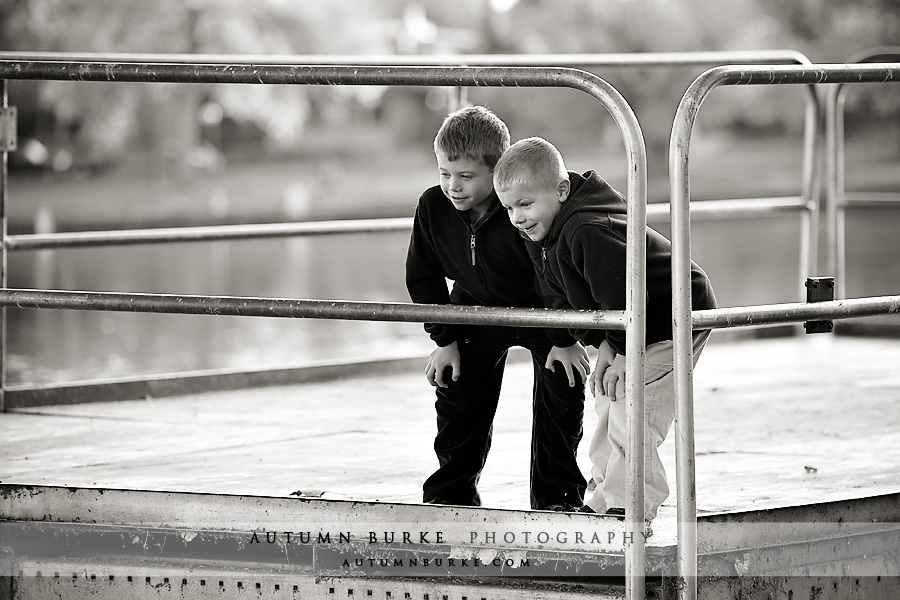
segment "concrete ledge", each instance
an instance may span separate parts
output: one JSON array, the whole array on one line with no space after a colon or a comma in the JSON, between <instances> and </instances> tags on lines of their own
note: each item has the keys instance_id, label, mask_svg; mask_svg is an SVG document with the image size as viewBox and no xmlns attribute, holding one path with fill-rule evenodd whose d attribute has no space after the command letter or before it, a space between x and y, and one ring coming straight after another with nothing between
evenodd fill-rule
<instances>
[{"instance_id":1,"label":"concrete ledge","mask_svg":"<svg viewBox=\"0 0 900 600\"><path fill-rule=\"evenodd\" d=\"M54 385L24 386L10 386L5 391L6 410L43 406L167 397L217 391L287 385L406 372L423 367L426 359L421 356L377 360L357 359L316 363L298 366L278 367L248 371L236 369L222 369L76 382Z\"/></svg>"}]
</instances>

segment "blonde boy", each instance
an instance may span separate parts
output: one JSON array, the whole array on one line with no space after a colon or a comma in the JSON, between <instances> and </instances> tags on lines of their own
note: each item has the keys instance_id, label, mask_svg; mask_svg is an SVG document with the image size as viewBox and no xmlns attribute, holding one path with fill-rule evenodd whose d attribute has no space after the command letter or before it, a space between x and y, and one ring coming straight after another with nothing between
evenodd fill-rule
<instances>
[{"instance_id":1,"label":"blonde boy","mask_svg":"<svg viewBox=\"0 0 900 600\"><path fill-rule=\"evenodd\" d=\"M543 293L553 299L553 307L598 310L621 310L625 308L626 222L626 200L593 170L580 175L567 170L558 149L542 138L529 138L512 145L496 164L493 185L512 223L528 241L528 247ZM652 520L670 491L657 447L663 442L674 419L671 284L671 244L665 237L648 227L646 231L647 255L647 313L645 385L646 424L645 447L646 474L645 520ZM586 503L593 511L623 517L627 488L626 429L624 393L625 335L623 331L580 330L570 332L583 343L599 348L596 364L589 380L600 422L589 447L593 478L597 486ZM704 271L692 262L692 296L694 309L715 308L715 296ZM702 330L694 335L694 358L699 356L711 332Z\"/></svg>"}]
</instances>

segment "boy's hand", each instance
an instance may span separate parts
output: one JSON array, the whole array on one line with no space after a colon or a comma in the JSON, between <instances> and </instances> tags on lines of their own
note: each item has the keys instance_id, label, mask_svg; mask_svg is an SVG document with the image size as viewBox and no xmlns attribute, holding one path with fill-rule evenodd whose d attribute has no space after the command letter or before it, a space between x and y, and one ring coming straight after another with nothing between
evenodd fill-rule
<instances>
[{"instance_id":1,"label":"boy's hand","mask_svg":"<svg viewBox=\"0 0 900 600\"><path fill-rule=\"evenodd\" d=\"M605 390L605 395L613 402L619 399L624 399L625 393L625 356L618 353L615 357L611 365L607 368L605 373L602 378L602 389Z\"/></svg>"},{"instance_id":2,"label":"boy's hand","mask_svg":"<svg viewBox=\"0 0 900 600\"><path fill-rule=\"evenodd\" d=\"M587 375L590 369L587 351L579 341L574 344L566 348L554 346L550 351L545 366L548 370L555 372L555 362L561 363L567 375L570 387L576 386L575 371L579 374L582 385L587 379Z\"/></svg>"},{"instance_id":3,"label":"boy's hand","mask_svg":"<svg viewBox=\"0 0 900 600\"><path fill-rule=\"evenodd\" d=\"M592 395L596 396L597 394L606 395L606 389L604 385L604 377L607 371L612 365L616 356L616 352L612 349L607 340L605 340L600 344L596 364L589 381L590 390ZM610 400L616 400L613 395Z\"/></svg>"},{"instance_id":4,"label":"boy's hand","mask_svg":"<svg viewBox=\"0 0 900 600\"><path fill-rule=\"evenodd\" d=\"M444 372L447 367L452 367L452 380L457 381L460 375L460 355L458 349L458 343L455 341L448 345L435 349L430 355L428 363L425 372L427 379L431 385L443 388L449 387L443 380Z\"/></svg>"}]
</instances>

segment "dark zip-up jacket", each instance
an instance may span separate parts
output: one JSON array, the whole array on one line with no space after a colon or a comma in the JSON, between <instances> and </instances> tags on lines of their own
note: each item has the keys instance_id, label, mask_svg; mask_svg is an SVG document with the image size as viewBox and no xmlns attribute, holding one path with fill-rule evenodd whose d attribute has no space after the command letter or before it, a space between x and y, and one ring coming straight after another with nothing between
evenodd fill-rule
<instances>
[{"instance_id":1,"label":"dark zip-up jacket","mask_svg":"<svg viewBox=\"0 0 900 600\"><path fill-rule=\"evenodd\" d=\"M501 206L495 192L490 193L488 212L474 224L470 224L468 214L457 210L446 197L438 185L423 192L417 205L406 264L406 284L411 299L414 303L526 307L545 307L549 302L540 296L533 267L525 243ZM452 324L426 323L425 329L439 346L446 346L459 338L460 325ZM566 347L576 342L563 330L546 330L556 345ZM447 279L452 280L452 289L448 291Z\"/></svg>"},{"instance_id":2,"label":"dark zip-up jacket","mask_svg":"<svg viewBox=\"0 0 900 600\"><path fill-rule=\"evenodd\" d=\"M543 294L552 299L554 308L572 308L580 310L624 310L626 302L626 199L593 170L582 175L569 171L570 192L545 237L539 242L526 241L536 269ZM646 344L672 339L671 242L649 226L646 230L647 256L647 273ZM696 263L691 262L692 309L697 310L714 308L716 304L714 293L706 274ZM585 329L569 332L587 345L599 346L605 338L617 353L625 354L625 331Z\"/></svg>"}]
</instances>

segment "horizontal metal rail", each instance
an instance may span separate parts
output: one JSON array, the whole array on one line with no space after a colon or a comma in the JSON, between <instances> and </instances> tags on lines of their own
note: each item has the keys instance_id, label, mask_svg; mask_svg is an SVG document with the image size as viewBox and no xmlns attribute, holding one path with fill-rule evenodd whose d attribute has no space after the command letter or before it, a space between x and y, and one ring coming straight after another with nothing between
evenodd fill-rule
<instances>
[{"instance_id":1,"label":"horizontal metal rail","mask_svg":"<svg viewBox=\"0 0 900 600\"><path fill-rule=\"evenodd\" d=\"M120 293L107 292L55 290L0 289L0 306L16 308L88 310L152 313L266 317L445 323L624 330L626 323L624 311L600 311L401 303L220 296ZM802 322L808 320L823 320L855 318L886 314L900 314L900 295L806 303L789 303L754 306L719 308L690 312L693 330L742 327Z\"/></svg>"},{"instance_id":2,"label":"horizontal metal rail","mask_svg":"<svg viewBox=\"0 0 900 600\"><path fill-rule=\"evenodd\" d=\"M670 141L669 162L672 219L672 261L675 381L677 403L676 428L677 477L679 597L694 599L697 594L697 553L695 460L693 410L693 363L692 336L694 325L691 303L690 199L689 166L690 142L693 124L704 100L714 88L725 85L813 84L900 81L900 65L871 65L753 66L729 66L712 68L695 79L685 92L677 110ZM799 315L791 315L793 320L807 320Z\"/></svg>"},{"instance_id":3,"label":"horizontal metal rail","mask_svg":"<svg viewBox=\"0 0 900 600\"><path fill-rule=\"evenodd\" d=\"M854 318L888 314L900 314L900 295L885 296L806 303L788 303L757 306L732 307L695 311L691 311L691 323L694 330L793 323L811 320L826 320Z\"/></svg>"},{"instance_id":4,"label":"horizontal metal rail","mask_svg":"<svg viewBox=\"0 0 900 600\"><path fill-rule=\"evenodd\" d=\"M280 223L158 228L147 229L70 232L43 234L24 234L8 236L7 250L35 250L122 245L234 240L348 234L389 233L409 231L412 227L412 217L365 219ZM784 197L713 200L694 203L691 207L692 218L709 220L742 217L776 216L785 213L809 210L809 203L800 196ZM668 202L647 205L647 222L660 223L669 222L670 208Z\"/></svg>"},{"instance_id":5,"label":"horizontal metal rail","mask_svg":"<svg viewBox=\"0 0 900 600\"><path fill-rule=\"evenodd\" d=\"M590 67L594 66L615 67L683 67L730 64L775 64L782 63L811 64L810 60L800 52L788 49L768 50L695 52L593 53L545 54L447 54L425 55L271 55L249 54L156 54L134 53L69 53L0 51L0 59L35 61L74 61L107 62L204 64L217 63L242 64L276 64L287 65L312 64L384 66L391 65L420 66L529 66L540 67L571 66Z\"/></svg>"},{"instance_id":6,"label":"horizontal metal rail","mask_svg":"<svg viewBox=\"0 0 900 600\"><path fill-rule=\"evenodd\" d=\"M9 250L32 250L119 245L234 240L344 234L388 233L412 230L412 217L386 219L364 219L279 223L157 228L147 229L70 232L47 234L25 234L8 237L7 245Z\"/></svg>"},{"instance_id":7,"label":"horizontal metal rail","mask_svg":"<svg viewBox=\"0 0 900 600\"><path fill-rule=\"evenodd\" d=\"M845 193L845 199L854 209L861 208L883 208L887 206L894 207L900 207L900 191L896 192L875 192L853 191Z\"/></svg>"},{"instance_id":8,"label":"horizontal metal rail","mask_svg":"<svg viewBox=\"0 0 900 600\"><path fill-rule=\"evenodd\" d=\"M498 325L557 328L596 328L622 330L626 328L625 311L586 311L532 308L512 308L477 306L297 299L219 296L146 294L108 292L8 289L1 289L0 294L0 306L19 308L38 308L181 314L354 320L452 323L476 325Z\"/></svg>"}]
</instances>

